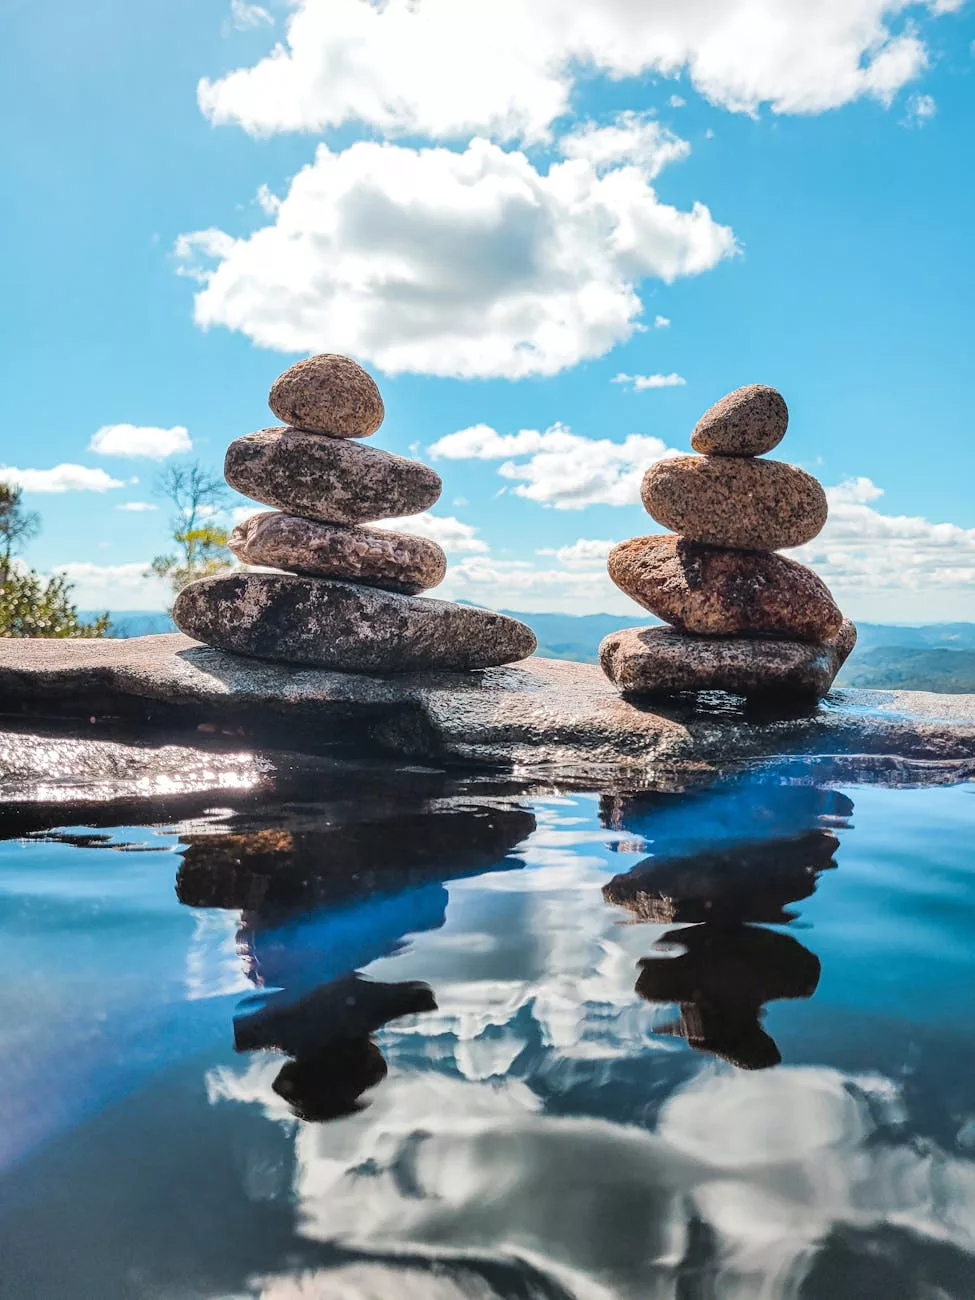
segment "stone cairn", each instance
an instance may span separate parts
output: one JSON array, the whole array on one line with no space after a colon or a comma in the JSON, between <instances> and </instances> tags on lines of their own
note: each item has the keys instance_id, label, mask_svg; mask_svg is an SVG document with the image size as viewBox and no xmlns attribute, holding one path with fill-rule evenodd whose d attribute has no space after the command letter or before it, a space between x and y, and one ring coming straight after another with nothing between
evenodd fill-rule
<instances>
[{"instance_id":1,"label":"stone cairn","mask_svg":"<svg viewBox=\"0 0 975 1300\"><path fill-rule=\"evenodd\" d=\"M380 519L417 514L435 504L442 490L441 478L428 466L355 441L375 433L385 416L376 382L353 360L327 353L298 363L275 380L269 399L271 410L286 424L237 438L226 451L225 478L235 490L276 509L249 517L232 531L228 546L243 563L281 572L234 571L193 582L178 595L172 617L180 631L217 649L251 657L346 672L385 673L434 669L469 670L509 663L534 653L536 637L526 625L491 611L417 596L443 580L446 557L438 544L419 536L364 526Z\"/></svg>"},{"instance_id":2,"label":"stone cairn","mask_svg":"<svg viewBox=\"0 0 975 1300\"><path fill-rule=\"evenodd\" d=\"M627 695L719 690L745 695L780 694L822 698L857 640L855 626L844 618L824 583L808 568L775 552L805 544L820 532L827 518L827 499L819 482L796 466L758 458L778 445L787 430L788 410L782 395L766 385L750 385L727 395L706 412L693 431L691 444L700 453L657 461L644 475L641 496L648 514L673 532L626 540L611 551L607 570L617 586L670 626L627 629L609 635L600 646L600 662L607 676Z\"/></svg>"}]
</instances>

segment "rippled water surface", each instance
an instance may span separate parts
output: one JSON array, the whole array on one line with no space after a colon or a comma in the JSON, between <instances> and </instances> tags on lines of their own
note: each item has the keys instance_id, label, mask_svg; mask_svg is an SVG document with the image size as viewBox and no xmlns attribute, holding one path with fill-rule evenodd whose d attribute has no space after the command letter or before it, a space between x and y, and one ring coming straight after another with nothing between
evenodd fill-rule
<instances>
[{"instance_id":1,"label":"rippled water surface","mask_svg":"<svg viewBox=\"0 0 975 1300\"><path fill-rule=\"evenodd\" d=\"M0 820L0 1294L7 1300L410 1298L700 1297L973 1298L975 1283L975 788L795 784L771 770L684 795L529 792L416 772L318 777L313 795L206 806L169 825L58 826L38 813Z\"/></svg>"}]
</instances>

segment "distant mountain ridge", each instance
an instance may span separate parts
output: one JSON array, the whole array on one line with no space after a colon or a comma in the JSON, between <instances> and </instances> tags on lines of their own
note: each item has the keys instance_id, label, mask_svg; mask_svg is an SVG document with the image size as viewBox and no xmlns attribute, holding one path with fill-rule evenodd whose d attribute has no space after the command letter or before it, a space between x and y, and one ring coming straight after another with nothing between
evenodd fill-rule
<instances>
[{"instance_id":1,"label":"distant mountain ridge","mask_svg":"<svg viewBox=\"0 0 975 1300\"><path fill-rule=\"evenodd\" d=\"M914 626L860 623L858 644L836 682L840 686L880 689L908 689L955 693L975 692L975 623L957 622ZM532 627L539 641L538 654L549 658L596 663L599 643L607 634L622 628L646 625L654 620L647 615L630 618L607 614L575 615L552 613L532 613L504 610ZM112 636L129 637L176 630L168 614L160 611L120 611L112 615ZM97 612L84 611L82 618L93 618Z\"/></svg>"}]
</instances>

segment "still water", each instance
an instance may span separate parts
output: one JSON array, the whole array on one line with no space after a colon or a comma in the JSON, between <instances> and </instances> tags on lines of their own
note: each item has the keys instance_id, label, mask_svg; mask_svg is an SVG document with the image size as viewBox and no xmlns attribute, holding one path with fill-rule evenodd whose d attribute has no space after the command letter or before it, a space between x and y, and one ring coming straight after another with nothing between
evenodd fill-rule
<instances>
[{"instance_id":1,"label":"still water","mask_svg":"<svg viewBox=\"0 0 975 1300\"><path fill-rule=\"evenodd\" d=\"M975 1282L975 787L803 783L770 769L688 794L534 791L395 770L317 778L314 792L201 807L165 825L56 826L50 816L0 820L0 1294L6 1300L302 1300L639 1298L973 1298Z\"/></svg>"}]
</instances>

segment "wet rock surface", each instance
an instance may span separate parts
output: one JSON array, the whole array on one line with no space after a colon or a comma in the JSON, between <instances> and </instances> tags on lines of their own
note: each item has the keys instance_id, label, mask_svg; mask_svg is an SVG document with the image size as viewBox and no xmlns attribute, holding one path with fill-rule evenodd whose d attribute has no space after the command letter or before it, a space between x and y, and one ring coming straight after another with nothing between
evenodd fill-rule
<instances>
[{"instance_id":1,"label":"wet rock surface","mask_svg":"<svg viewBox=\"0 0 975 1300\"><path fill-rule=\"evenodd\" d=\"M307 433L291 428L270 428L234 440L227 449L224 470L226 481L241 493L257 501L312 520L347 525L420 513L437 502L443 486L439 475L428 466L373 447Z\"/></svg>"},{"instance_id":2,"label":"wet rock surface","mask_svg":"<svg viewBox=\"0 0 975 1300\"><path fill-rule=\"evenodd\" d=\"M425 598L405 596L349 583L284 574L243 573L216 576L193 583L181 592L173 608L174 623L187 635L228 652L279 662L308 665L344 672L399 673L434 667L463 670L491 667L523 659L536 649L535 636L525 624L491 611Z\"/></svg>"},{"instance_id":3,"label":"wet rock surface","mask_svg":"<svg viewBox=\"0 0 975 1300\"><path fill-rule=\"evenodd\" d=\"M786 695L816 699L826 696L838 671L855 644L856 634L853 624L845 620L837 637L821 645L768 637L741 638L692 636L668 627L626 629L610 634L600 646L600 663L607 676L622 692L639 697L716 690L752 697Z\"/></svg>"},{"instance_id":4,"label":"wet rock surface","mask_svg":"<svg viewBox=\"0 0 975 1300\"><path fill-rule=\"evenodd\" d=\"M378 387L370 375L350 358L335 354L321 354L296 363L276 379L270 391L269 405L273 413L286 424L302 430L339 438L357 438L372 435L380 426L384 417L384 406Z\"/></svg>"},{"instance_id":5,"label":"wet rock surface","mask_svg":"<svg viewBox=\"0 0 975 1300\"><path fill-rule=\"evenodd\" d=\"M681 456L655 462L644 475L641 493L645 509L659 524L691 540L722 547L773 551L801 546L818 535L827 520L828 506L824 490L816 479L797 467L778 461L731 457Z\"/></svg>"},{"instance_id":6,"label":"wet rock surface","mask_svg":"<svg viewBox=\"0 0 975 1300\"><path fill-rule=\"evenodd\" d=\"M752 384L738 389L722 398L705 412L692 432L691 444L695 451L703 454L727 456L757 456L768 452L780 443L788 427L789 413L785 400L777 390L766 385Z\"/></svg>"},{"instance_id":7,"label":"wet rock surface","mask_svg":"<svg viewBox=\"0 0 975 1300\"><path fill-rule=\"evenodd\" d=\"M740 763L793 754L798 775L814 771L894 783L951 781L975 776L975 696L898 692L838 691L823 704L753 703L722 694L643 701L623 697L596 665L539 659L468 675L446 672L368 676L293 667L227 654L175 633L124 640L80 641L12 639L0 642L0 712L37 731L44 719L76 719L74 738L0 733L0 798L104 800L157 790L162 801L186 788L217 791L230 782L259 790L265 778L280 782L289 770L287 756L270 751L317 745L356 745L370 753L458 767L470 764L549 772L563 781L615 783L685 791ZM128 718L124 742L103 739L94 719ZM173 740L179 727L190 739Z\"/></svg>"},{"instance_id":8,"label":"wet rock surface","mask_svg":"<svg viewBox=\"0 0 975 1300\"><path fill-rule=\"evenodd\" d=\"M236 526L227 542L230 550L245 564L269 567L304 575L335 578L374 585L387 590L413 594L435 587L442 581L446 570L446 555L436 543L428 539L387 529L325 524L278 512L266 512L252 516Z\"/></svg>"},{"instance_id":9,"label":"wet rock surface","mask_svg":"<svg viewBox=\"0 0 975 1300\"><path fill-rule=\"evenodd\" d=\"M838 633L844 619L822 580L814 572L795 561L770 552L735 550L713 547L668 534L631 539L615 546L608 559L609 575L616 585L640 604L677 629L696 634L720 636L775 634L811 642L826 641Z\"/></svg>"}]
</instances>

